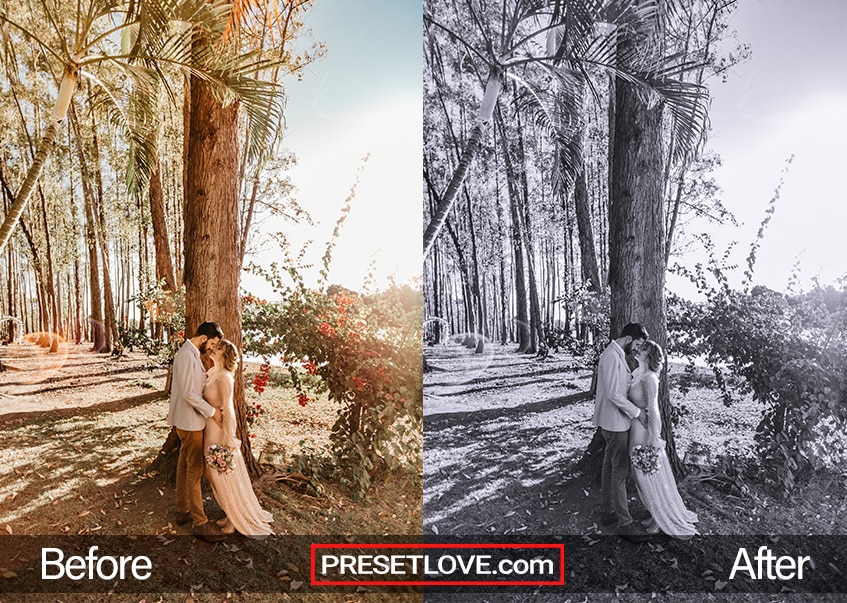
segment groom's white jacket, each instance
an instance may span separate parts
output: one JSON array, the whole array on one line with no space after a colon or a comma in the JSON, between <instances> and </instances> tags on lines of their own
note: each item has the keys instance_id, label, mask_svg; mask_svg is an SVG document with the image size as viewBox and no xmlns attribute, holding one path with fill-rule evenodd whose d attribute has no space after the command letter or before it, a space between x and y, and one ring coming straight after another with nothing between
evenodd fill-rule
<instances>
[{"instance_id":1,"label":"groom's white jacket","mask_svg":"<svg viewBox=\"0 0 847 603\"><path fill-rule=\"evenodd\" d=\"M206 375L197 347L188 339L174 357L171 387L171 397L167 423L180 429L188 431L202 431L205 427L207 418L212 416L216 409L203 399Z\"/></svg>"},{"instance_id":2,"label":"groom's white jacket","mask_svg":"<svg viewBox=\"0 0 847 603\"><path fill-rule=\"evenodd\" d=\"M597 387L593 420L594 425L613 432L624 432L630 429L632 419L637 418L641 412L640 408L633 404L627 397L628 389L632 379L631 373L627 365L624 350L613 340L600 356L598 367Z\"/></svg>"}]
</instances>

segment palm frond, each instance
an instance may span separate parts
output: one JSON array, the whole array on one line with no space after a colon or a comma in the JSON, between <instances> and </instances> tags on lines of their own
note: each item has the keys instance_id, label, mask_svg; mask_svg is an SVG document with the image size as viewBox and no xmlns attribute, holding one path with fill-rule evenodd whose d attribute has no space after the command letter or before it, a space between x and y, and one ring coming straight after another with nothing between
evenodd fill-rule
<instances>
[{"instance_id":1,"label":"palm frond","mask_svg":"<svg viewBox=\"0 0 847 603\"><path fill-rule=\"evenodd\" d=\"M570 139L576 131L582 128L579 109L580 102L570 93L568 88L551 86L538 87L512 73L506 76L519 84L519 90L514 105L514 109L530 116L536 126L544 131L548 137L558 142L564 142Z\"/></svg>"}]
</instances>

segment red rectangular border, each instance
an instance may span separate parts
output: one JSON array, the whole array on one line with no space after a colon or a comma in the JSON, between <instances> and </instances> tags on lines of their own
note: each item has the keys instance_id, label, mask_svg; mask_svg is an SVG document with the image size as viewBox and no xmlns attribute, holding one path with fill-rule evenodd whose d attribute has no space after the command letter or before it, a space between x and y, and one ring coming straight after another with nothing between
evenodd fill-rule
<instances>
[{"instance_id":1,"label":"red rectangular border","mask_svg":"<svg viewBox=\"0 0 847 603\"><path fill-rule=\"evenodd\" d=\"M560 586L564 585L564 544L472 544L468 543L452 544L419 543L401 544L357 544L353 543L329 544L311 543L310 554L311 586L318 586ZM452 580L440 581L436 580L426 581L316 581L316 549L330 549L373 548L392 549L403 548L430 549L434 548L443 549L536 549L543 548L559 550L560 566L560 575L558 581L468 581Z\"/></svg>"}]
</instances>

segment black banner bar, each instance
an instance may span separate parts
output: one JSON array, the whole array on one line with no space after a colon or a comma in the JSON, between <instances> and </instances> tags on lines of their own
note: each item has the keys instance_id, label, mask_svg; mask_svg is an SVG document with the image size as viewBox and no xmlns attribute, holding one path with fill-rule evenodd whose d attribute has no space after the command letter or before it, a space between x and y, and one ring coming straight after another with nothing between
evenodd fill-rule
<instances>
[{"instance_id":1,"label":"black banner bar","mask_svg":"<svg viewBox=\"0 0 847 603\"><path fill-rule=\"evenodd\" d=\"M238 536L213 545L188 536L4 536L0 537L0 599L6 593L109 592L119 593L180 592L356 592L355 581L368 582L368 591L444 593L481 592L605 593L628 592L737 593L847 593L847 536L740 535L696 537L688 541L656 536L647 543L633 544L613 536L576 536L528 535L521 537L473 536L289 536L252 540ZM352 584L343 586L319 584L339 579L338 574L312 576L312 552L330 550L320 545L345 544L345 553L365 555L420 552L424 547L395 546L425 543L434 568L440 555L454 555L459 562L442 563L440 568L497 567L492 545L564 545L564 584L527 586L491 585L502 578L490 573L476 577L472 572L401 577L408 582L418 578L433 585L382 586L380 580L398 580L397 576L380 574L344 576ZM512 581L551 582L550 578L512 575ZM471 565L469 561L471 555L486 555L486 565ZM511 553L515 559L536 555L531 549ZM463 586L444 586L444 581L461 581ZM483 585L466 585L473 581L490 583ZM395 545L380 550L372 545ZM357 549L354 544L370 545Z\"/></svg>"}]
</instances>

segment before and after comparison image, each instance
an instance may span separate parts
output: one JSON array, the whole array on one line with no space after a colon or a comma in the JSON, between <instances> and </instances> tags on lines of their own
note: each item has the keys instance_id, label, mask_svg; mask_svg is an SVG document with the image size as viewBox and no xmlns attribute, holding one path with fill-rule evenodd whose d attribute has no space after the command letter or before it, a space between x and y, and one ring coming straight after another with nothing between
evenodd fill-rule
<instances>
[{"instance_id":1,"label":"before and after comparison image","mask_svg":"<svg viewBox=\"0 0 847 603\"><path fill-rule=\"evenodd\" d=\"M842 177L847 160L847 2L833 0L3 0L0 14L0 603L523 602L659 601L806 602L847 600L847 226Z\"/></svg>"}]
</instances>

